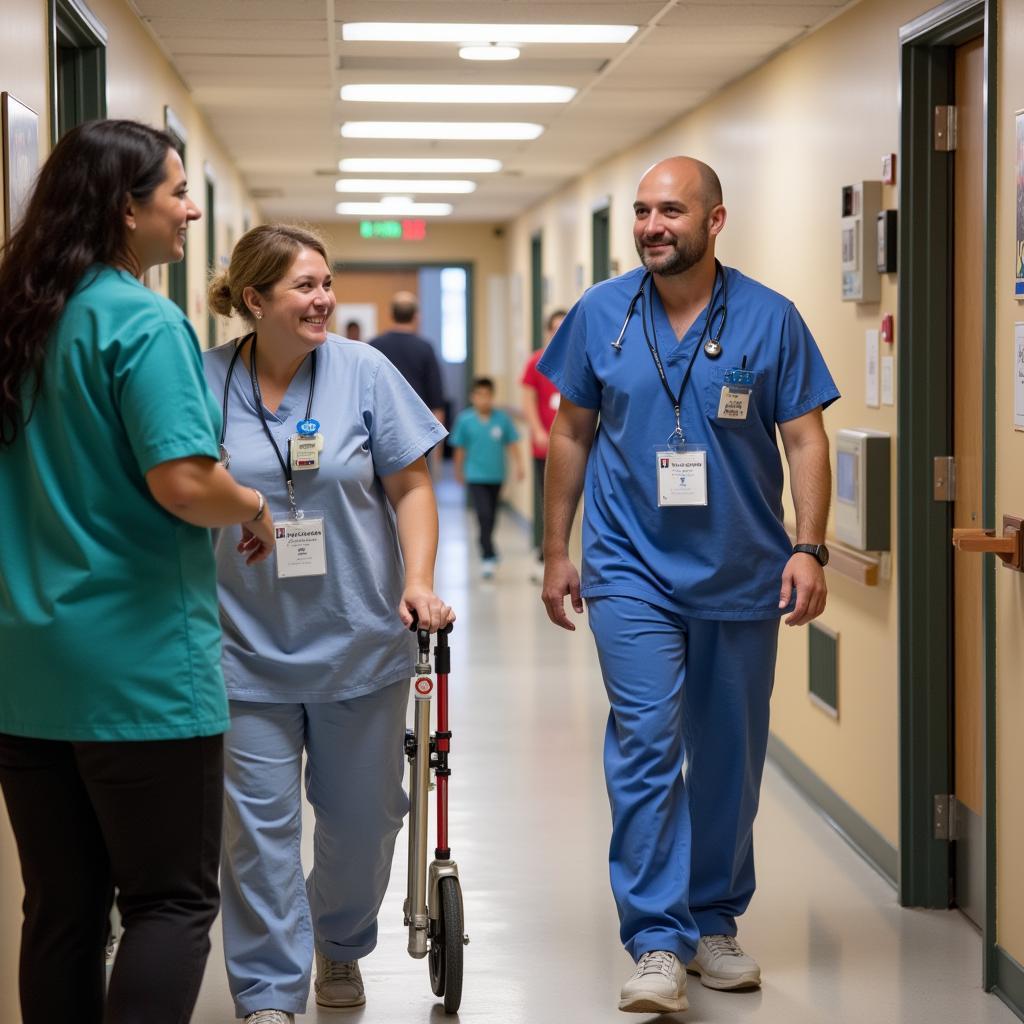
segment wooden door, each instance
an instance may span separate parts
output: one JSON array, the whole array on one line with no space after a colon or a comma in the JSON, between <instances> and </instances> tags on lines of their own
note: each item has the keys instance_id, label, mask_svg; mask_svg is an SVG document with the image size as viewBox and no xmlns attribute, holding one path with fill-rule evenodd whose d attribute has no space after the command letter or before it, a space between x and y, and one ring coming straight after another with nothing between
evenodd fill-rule
<instances>
[{"instance_id":1,"label":"wooden door","mask_svg":"<svg viewBox=\"0 0 1024 1024\"><path fill-rule=\"evenodd\" d=\"M954 159L953 347L952 386L953 451L956 467L956 493L953 511L954 527L983 527L982 517L983 384L984 176L984 45L980 38L955 50L958 141ZM984 637L982 613L983 560L976 553L954 552L953 583L953 694L954 792L957 804L956 904L980 927L984 918L984 663Z\"/></svg>"}]
</instances>

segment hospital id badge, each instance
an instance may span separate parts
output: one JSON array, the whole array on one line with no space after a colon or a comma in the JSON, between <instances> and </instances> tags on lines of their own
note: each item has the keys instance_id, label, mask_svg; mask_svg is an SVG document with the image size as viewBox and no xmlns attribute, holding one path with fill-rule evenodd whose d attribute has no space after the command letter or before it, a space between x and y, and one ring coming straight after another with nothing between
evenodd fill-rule
<instances>
[{"instance_id":1,"label":"hospital id badge","mask_svg":"<svg viewBox=\"0 0 1024 1024\"><path fill-rule=\"evenodd\" d=\"M322 438L319 434L313 435L294 434L289 440L289 448L292 471L307 470L314 470L319 468L319 454L323 446Z\"/></svg>"},{"instance_id":2,"label":"hospital id badge","mask_svg":"<svg viewBox=\"0 0 1024 1024\"><path fill-rule=\"evenodd\" d=\"M656 451L658 498L658 507L706 506L708 502L707 493L707 452L701 449Z\"/></svg>"},{"instance_id":3,"label":"hospital id badge","mask_svg":"<svg viewBox=\"0 0 1024 1024\"><path fill-rule=\"evenodd\" d=\"M274 522L277 566L278 579L326 575L325 519L321 516L315 517L302 516L298 518L283 518Z\"/></svg>"},{"instance_id":4,"label":"hospital id badge","mask_svg":"<svg viewBox=\"0 0 1024 1024\"><path fill-rule=\"evenodd\" d=\"M718 411L718 418L730 420L746 420L748 415L750 396L750 390L739 388L727 384L722 387Z\"/></svg>"}]
</instances>

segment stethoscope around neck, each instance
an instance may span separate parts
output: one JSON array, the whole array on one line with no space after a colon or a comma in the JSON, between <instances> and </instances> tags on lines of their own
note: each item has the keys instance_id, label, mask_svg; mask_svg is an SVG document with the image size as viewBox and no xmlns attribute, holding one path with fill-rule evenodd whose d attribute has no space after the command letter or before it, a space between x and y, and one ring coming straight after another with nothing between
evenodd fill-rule
<instances>
[{"instance_id":1,"label":"stethoscope around neck","mask_svg":"<svg viewBox=\"0 0 1024 1024\"><path fill-rule=\"evenodd\" d=\"M709 359L717 359L722 353L721 339L727 322L727 276L720 262L715 259L715 276L708 308L708 314L701 337L705 354ZM653 275L648 269L642 277L639 287L631 299L628 308L627 313L617 338L610 344L617 352L621 352L625 334L638 303L642 301L646 292L651 309L651 318L653 327L653 294L647 291L647 286ZM648 334L646 317L642 315L641 319L645 338L650 346L651 342ZM719 318L717 332L713 330L715 318ZM715 306L716 293L720 301L716 310Z\"/></svg>"}]
</instances>

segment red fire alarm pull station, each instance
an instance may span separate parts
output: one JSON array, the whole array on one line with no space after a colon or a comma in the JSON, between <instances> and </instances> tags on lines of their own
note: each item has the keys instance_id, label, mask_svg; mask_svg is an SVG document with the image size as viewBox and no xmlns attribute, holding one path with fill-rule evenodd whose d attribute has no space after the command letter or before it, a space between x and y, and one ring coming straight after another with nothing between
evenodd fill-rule
<instances>
[{"instance_id":1,"label":"red fire alarm pull station","mask_svg":"<svg viewBox=\"0 0 1024 1024\"><path fill-rule=\"evenodd\" d=\"M882 318L880 330L880 339L883 343L890 344L894 344L894 318L892 314L887 314Z\"/></svg>"}]
</instances>

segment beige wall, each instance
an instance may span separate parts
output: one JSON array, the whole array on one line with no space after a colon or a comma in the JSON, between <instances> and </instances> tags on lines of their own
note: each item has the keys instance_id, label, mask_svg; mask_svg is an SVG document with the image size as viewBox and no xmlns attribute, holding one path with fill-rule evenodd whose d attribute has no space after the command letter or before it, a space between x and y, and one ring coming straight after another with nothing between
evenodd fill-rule
<instances>
[{"instance_id":1,"label":"beige wall","mask_svg":"<svg viewBox=\"0 0 1024 1024\"><path fill-rule=\"evenodd\" d=\"M1024 108L1024 2L1013 0L1000 5L998 68L998 191L997 224L996 442L997 458L996 499L997 524L1004 513L1024 516L1024 434L1013 431L1014 399L1014 322L1024 322L1024 307L1013 299L1016 210L1016 150L1013 113ZM997 568L997 775L998 833L997 926L998 942L1020 963L1024 963L1024 813L1024 745L1019 737L1024 715L1024 575Z\"/></svg>"},{"instance_id":2,"label":"beige wall","mask_svg":"<svg viewBox=\"0 0 1024 1024\"><path fill-rule=\"evenodd\" d=\"M241 232L244 216L257 223L260 213L247 193L239 174L204 122L181 81L124 0L89 0L90 8L108 30L107 63L108 115L135 119L164 127L164 105L170 105L188 132L187 170L193 197L202 208L205 202L204 167L209 166L217 183L217 257L228 254L232 242ZM40 114L40 158L50 149L47 23L47 0L4 0L0 5L0 90L7 91ZM0 1020L17 1022L17 950L20 915L21 885L13 842L5 813L0 815ZM191 230L189 241L189 313L201 338L206 339L207 325L204 302L207 259L205 225L201 222ZM166 272L160 280L166 286Z\"/></svg>"}]
</instances>

